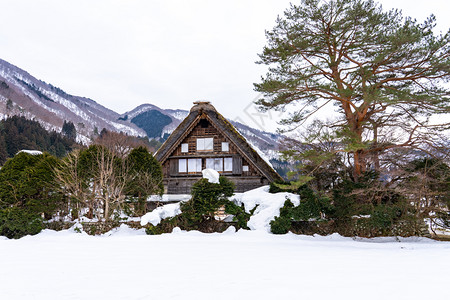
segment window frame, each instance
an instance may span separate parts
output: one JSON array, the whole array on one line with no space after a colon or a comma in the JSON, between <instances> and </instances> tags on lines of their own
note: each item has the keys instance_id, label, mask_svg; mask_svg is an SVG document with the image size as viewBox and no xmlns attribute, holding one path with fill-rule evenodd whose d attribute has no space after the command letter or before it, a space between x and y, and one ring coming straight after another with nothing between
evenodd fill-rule
<instances>
[{"instance_id":1,"label":"window frame","mask_svg":"<svg viewBox=\"0 0 450 300\"><path fill-rule=\"evenodd\" d=\"M178 159L178 173L187 173L187 159L185 158L181 158L183 159ZM184 166L184 170L181 169L182 164ZM181 163L182 161L183 163L183 164Z\"/></svg>"},{"instance_id":2,"label":"window frame","mask_svg":"<svg viewBox=\"0 0 450 300\"><path fill-rule=\"evenodd\" d=\"M233 157L225 157L224 160L223 165L223 169L224 171L222 172L233 172ZM226 169L226 165L227 166L231 167L228 169ZM225 162L228 161L228 163Z\"/></svg>"},{"instance_id":3,"label":"window frame","mask_svg":"<svg viewBox=\"0 0 450 300\"><path fill-rule=\"evenodd\" d=\"M178 173L181 174L186 174L201 173L202 169L202 158L179 158L178 161ZM194 160L195 162L195 168L194 165Z\"/></svg>"},{"instance_id":4,"label":"window frame","mask_svg":"<svg viewBox=\"0 0 450 300\"><path fill-rule=\"evenodd\" d=\"M229 143L227 142L222 142L221 145L221 151L224 152L229 152ZM224 149L225 148L227 149Z\"/></svg>"},{"instance_id":5,"label":"window frame","mask_svg":"<svg viewBox=\"0 0 450 300\"><path fill-rule=\"evenodd\" d=\"M202 169L202 159L200 158L188 158L187 161L187 173L201 173ZM189 166L193 166L193 162L196 161L195 166L196 167L191 167Z\"/></svg>"},{"instance_id":6,"label":"window frame","mask_svg":"<svg viewBox=\"0 0 450 300\"><path fill-rule=\"evenodd\" d=\"M199 151L214 151L214 137L209 137L207 138L197 138L196 141L196 150ZM207 144L209 147L209 145L211 146L210 148L206 148ZM208 140L208 144L207 142Z\"/></svg>"},{"instance_id":7,"label":"window frame","mask_svg":"<svg viewBox=\"0 0 450 300\"><path fill-rule=\"evenodd\" d=\"M205 164L207 169L212 169L217 171L221 173L229 173L233 172L233 157L210 157L205 159ZM217 167L219 163L220 167Z\"/></svg>"}]
</instances>

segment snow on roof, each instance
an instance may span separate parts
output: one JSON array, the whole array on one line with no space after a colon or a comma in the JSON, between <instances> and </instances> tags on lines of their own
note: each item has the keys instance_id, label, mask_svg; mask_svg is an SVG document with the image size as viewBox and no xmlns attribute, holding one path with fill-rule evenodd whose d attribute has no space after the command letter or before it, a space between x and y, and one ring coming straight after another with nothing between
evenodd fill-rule
<instances>
[{"instance_id":1,"label":"snow on roof","mask_svg":"<svg viewBox=\"0 0 450 300\"><path fill-rule=\"evenodd\" d=\"M42 155L43 153L43 152L36 150L20 150L16 155L20 153L26 153L32 155Z\"/></svg>"},{"instance_id":2,"label":"snow on roof","mask_svg":"<svg viewBox=\"0 0 450 300\"><path fill-rule=\"evenodd\" d=\"M274 168L272 164L271 165L270 159L265 153L249 140L247 138L247 141L249 144L258 154L273 170Z\"/></svg>"},{"instance_id":3,"label":"snow on roof","mask_svg":"<svg viewBox=\"0 0 450 300\"><path fill-rule=\"evenodd\" d=\"M236 131L244 138L251 148L256 151L259 156L273 169L274 169L273 165L271 164L270 159L266 154L253 143L248 139L246 137L237 127L235 127Z\"/></svg>"}]
</instances>

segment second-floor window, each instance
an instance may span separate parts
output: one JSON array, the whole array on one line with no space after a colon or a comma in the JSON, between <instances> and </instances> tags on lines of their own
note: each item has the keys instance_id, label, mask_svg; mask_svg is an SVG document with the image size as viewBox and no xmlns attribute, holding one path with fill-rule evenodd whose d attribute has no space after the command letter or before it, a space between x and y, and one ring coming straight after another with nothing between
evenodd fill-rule
<instances>
[{"instance_id":1,"label":"second-floor window","mask_svg":"<svg viewBox=\"0 0 450 300\"><path fill-rule=\"evenodd\" d=\"M197 145L197 151L212 151L214 147L213 138L197 138L196 147Z\"/></svg>"}]
</instances>

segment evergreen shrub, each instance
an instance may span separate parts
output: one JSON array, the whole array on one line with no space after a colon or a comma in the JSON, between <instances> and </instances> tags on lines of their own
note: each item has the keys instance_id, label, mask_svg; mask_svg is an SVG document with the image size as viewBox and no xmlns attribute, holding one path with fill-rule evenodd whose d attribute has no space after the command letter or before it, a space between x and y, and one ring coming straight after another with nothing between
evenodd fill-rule
<instances>
[{"instance_id":1,"label":"evergreen shrub","mask_svg":"<svg viewBox=\"0 0 450 300\"><path fill-rule=\"evenodd\" d=\"M174 217L162 220L157 226L149 225L146 230L147 234L160 234L166 232L170 232L175 227L179 227L184 230L199 230L205 232L220 232L225 230L230 225L222 221L215 220L215 214L221 207L225 207L225 213L234 215L234 224L238 229L243 228L247 228L247 222L252 214L245 212L244 206L239 206L227 199L232 196L234 192L234 183L229 180L225 177L219 177L219 184L209 182L208 179L203 178L198 181L192 186L191 193L192 197L189 201L181 203L180 207L182 212L181 214Z\"/></svg>"},{"instance_id":2,"label":"evergreen shrub","mask_svg":"<svg viewBox=\"0 0 450 300\"><path fill-rule=\"evenodd\" d=\"M270 224L271 226L271 232L277 234L285 234L290 230L292 221L306 221L312 219L320 219L333 212L333 208L329 198L321 196L316 193L306 185L302 185L294 192L300 195L300 204L295 207L289 198L285 201L284 205L280 210L280 216L275 218Z\"/></svg>"},{"instance_id":3,"label":"evergreen shrub","mask_svg":"<svg viewBox=\"0 0 450 300\"><path fill-rule=\"evenodd\" d=\"M34 235L39 233L44 227L43 221L42 217L35 213L29 211L22 208L15 207L11 207L6 209L0 210L0 235L5 236L12 239L17 239L27 235Z\"/></svg>"}]
</instances>

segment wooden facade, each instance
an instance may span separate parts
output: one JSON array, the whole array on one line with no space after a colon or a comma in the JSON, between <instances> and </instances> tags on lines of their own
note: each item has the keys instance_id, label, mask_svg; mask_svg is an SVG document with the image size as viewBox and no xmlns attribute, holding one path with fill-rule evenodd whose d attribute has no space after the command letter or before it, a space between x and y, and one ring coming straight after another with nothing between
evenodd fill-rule
<instances>
[{"instance_id":1,"label":"wooden facade","mask_svg":"<svg viewBox=\"0 0 450 300\"><path fill-rule=\"evenodd\" d=\"M155 154L158 161L162 164L164 177L165 192L169 194L185 194L190 193L191 186L202 177L202 170L208 168L214 169L234 182L236 186L236 192L242 192L265 185L274 180L282 178L267 164L226 119L221 116L209 102L196 102L190 113Z\"/></svg>"}]
</instances>

